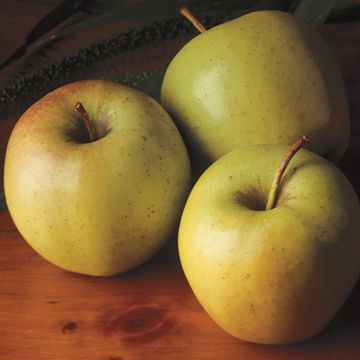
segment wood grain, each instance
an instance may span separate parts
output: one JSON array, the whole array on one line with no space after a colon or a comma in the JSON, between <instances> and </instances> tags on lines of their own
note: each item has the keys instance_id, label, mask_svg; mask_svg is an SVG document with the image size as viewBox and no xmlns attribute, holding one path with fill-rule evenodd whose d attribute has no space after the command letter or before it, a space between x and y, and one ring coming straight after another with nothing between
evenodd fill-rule
<instances>
[{"instance_id":1,"label":"wood grain","mask_svg":"<svg viewBox=\"0 0 360 360\"><path fill-rule=\"evenodd\" d=\"M218 328L202 309L193 295L182 272L177 254L175 239L171 239L160 253L145 265L124 275L107 278L97 278L69 273L56 268L38 256L24 241L16 230L8 214L0 214L0 242L1 246L0 265L0 359L46 360L83 359L125 360L140 359L231 359L315 359L358 359L360 355L360 286L356 287L352 295L342 310L325 331L313 340L297 345L279 347L263 346L245 343L231 337Z\"/></svg>"},{"instance_id":2,"label":"wood grain","mask_svg":"<svg viewBox=\"0 0 360 360\"><path fill-rule=\"evenodd\" d=\"M269 360L301 359L316 360L355 360L360 358L360 283L355 289L341 311L323 333L311 340L297 345L276 347L255 345L236 340L221 330L204 312L192 293L181 270L177 252L175 236L170 239L162 251L145 265L124 275L107 278L97 278L78 275L60 270L39 257L25 242L15 228L8 213L1 213L0 221L0 360L11 360L66 360L71 359L108 360L163 359L184 360L232 359ZM359 40L360 36L360 23L324 26L323 32L340 64L348 90L352 117L352 136L350 148L340 165L352 182L358 194L360 194L360 74L358 67L360 56ZM15 120L0 123L0 155L3 160L6 141ZM36 19L35 15L44 10L44 6L40 6L27 14L25 10L21 11L28 25ZM1 31L0 42L1 54L10 49L11 39L6 39ZM11 0L2 2L9 14L15 15ZM15 23L17 18L8 18L5 26ZM25 2L15 1L17 5L27 6ZM0 22L0 30L4 30L4 23ZM0 14L0 19L4 19L4 14Z\"/></svg>"}]
</instances>

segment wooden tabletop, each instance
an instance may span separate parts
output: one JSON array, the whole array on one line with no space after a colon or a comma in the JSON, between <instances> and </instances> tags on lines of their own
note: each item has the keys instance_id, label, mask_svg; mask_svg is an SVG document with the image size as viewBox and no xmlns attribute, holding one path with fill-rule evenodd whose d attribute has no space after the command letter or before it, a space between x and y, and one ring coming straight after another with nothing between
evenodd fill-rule
<instances>
[{"instance_id":1,"label":"wooden tabletop","mask_svg":"<svg viewBox=\"0 0 360 360\"><path fill-rule=\"evenodd\" d=\"M221 330L205 313L193 295L180 267L175 234L157 256L142 266L124 275L106 278L98 278L70 273L54 267L36 254L25 242L17 231L8 213L3 211L0 215L0 360L66 360L70 359L83 360L188 359L204 360L213 359L277 360L285 359L348 360L360 359L360 282L356 287L341 311L323 332L312 340L289 346L264 346L246 343L233 338ZM360 72L358 66L360 58L360 22L332 25L326 25L322 30L340 64L349 94L352 118L352 140L349 150L339 165L350 179L359 195L360 193ZM25 1L2 0L0 7L0 56L5 57L23 38L39 16L50 8L42 3L32 7ZM16 119L10 119L5 122L0 121L1 158L3 158L7 137ZM16 25L18 31L13 30Z\"/></svg>"}]
</instances>

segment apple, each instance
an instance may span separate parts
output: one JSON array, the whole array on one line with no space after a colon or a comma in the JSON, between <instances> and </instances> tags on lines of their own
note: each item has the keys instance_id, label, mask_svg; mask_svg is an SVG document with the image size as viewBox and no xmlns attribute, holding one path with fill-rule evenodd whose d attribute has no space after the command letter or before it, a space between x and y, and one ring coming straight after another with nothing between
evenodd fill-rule
<instances>
[{"instance_id":1,"label":"apple","mask_svg":"<svg viewBox=\"0 0 360 360\"><path fill-rule=\"evenodd\" d=\"M9 211L19 231L32 248L50 262L66 270L89 275L104 276L122 273L143 263L157 252L178 224L183 205L190 188L191 179L189 158L181 136L166 111L155 101L146 95L133 89L109 81L89 80L65 85L48 94L29 108L18 121L10 137L6 153L4 175L5 194Z\"/></svg>"},{"instance_id":2,"label":"apple","mask_svg":"<svg viewBox=\"0 0 360 360\"><path fill-rule=\"evenodd\" d=\"M285 170L283 161L281 170L273 181L275 171L287 149L287 145L252 145L229 153L210 166L199 179L192 190L184 208L179 228L179 251L182 267L193 292L210 317L224 330L235 337L246 341L265 344L286 344L301 341L317 334L328 324L341 307L355 285L360 273L360 205L354 190L346 178L334 164L314 153L302 148Z\"/></svg>"},{"instance_id":3,"label":"apple","mask_svg":"<svg viewBox=\"0 0 360 360\"><path fill-rule=\"evenodd\" d=\"M307 148L334 161L339 160L348 145L350 132L350 124L347 98L342 78L335 60L321 35L308 24L290 13L266 10L253 12L236 19L217 26L198 35L184 46L173 59L166 71L161 90L161 101L179 127L189 148L190 156L194 159L194 163L203 167L231 151L245 145L268 144L289 144L302 132L306 133L313 139Z\"/></svg>"}]
</instances>

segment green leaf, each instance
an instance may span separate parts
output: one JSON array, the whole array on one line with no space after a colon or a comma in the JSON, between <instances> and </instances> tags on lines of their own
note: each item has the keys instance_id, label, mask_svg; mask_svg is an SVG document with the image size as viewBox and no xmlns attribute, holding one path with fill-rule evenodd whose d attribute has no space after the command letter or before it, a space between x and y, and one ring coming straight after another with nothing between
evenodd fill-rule
<instances>
[{"instance_id":1,"label":"green leaf","mask_svg":"<svg viewBox=\"0 0 360 360\"><path fill-rule=\"evenodd\" d=\"M326 20L332 9L335 4L336 0L299 0L295 1L290 11L294 13L297 16L310 24L314 27L318 27L323 24Z\"/></svg>"},{"instance_id":2,"label":"green leaf","mask_svg":"<svg viewBox=\"0 0 360 360\"><path fill-rule=\"evenodd\" d=\"M41 40L43 36L60 24L84 8L90 2L87 0L64 0L57 6L40 19L31 30L26 37L24 43L20 46L8 57L0 64L0 70L23 56L31 45L35 46L39 43L42 44Z\"/></svg>"},{"instance_id":3,"label":"green leaf","mask_svg":"<svg viewBox=\"0 0 360 360\"><path fill-rule=\"evenodd\" d=\"M0 193L0 212L3 212L7 210L7 208L4 194L2 193Z\"/></svg>"}]
</instances>

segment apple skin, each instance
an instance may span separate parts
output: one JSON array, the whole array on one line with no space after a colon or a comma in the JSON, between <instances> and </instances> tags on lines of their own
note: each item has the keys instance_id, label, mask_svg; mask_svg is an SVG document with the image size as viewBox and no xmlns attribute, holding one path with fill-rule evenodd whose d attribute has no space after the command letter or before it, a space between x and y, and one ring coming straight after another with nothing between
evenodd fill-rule
<instances>
[{"instance_id":1,"label":"apple skin","mask_svg":"<svg viewBox=\"0 0 360 360\"><path fill-rule=\"evenodd\" d=\"M176 228L190 187L191 175L188 154L178 130L164 109L153 99L133 89L107 81L89 80L68 84L48 94L28 109L18 121L11 135L6 152L4 182L7 204L12 218L23 237L39 254L52 263L64 269L84 274L103 276L122 273L141 264L155 254ZM80 131L81 120L73 105L78 101L82 103L102 138L94 142L81 144L77 139L86 136L85 127Z\"/></svg>"},{"instance_id":2,"label":"apple skin","mask_svg":"<svg viewBox=\"0 0 360 360\"><path fill-rule=\"evenodd\" d=\"M289 147L282 145L255 145L233 151L217 161L206 170L195 185L186 203L180 223L179 236L179 251L182 267L192 289L200 303L213 320L228 333L241 340L265 344L286 344L301 341L317 334L326 326L339 310L355 285L360 273L360 205L354 190L346 178L333 164L316 154L304 149L295 155L285 173L276 207L270 210L264 210L267 198L275 172Z\"/></svg>"},{"instance_id":3,"label":"apple skin","mask_svg":"<svg viewBox=\"0 0 360 360\"><path fill-rule=\"evenodd\" d=\"M300 133L306 133L312 140L307 148L334 161L339 160L348 145L350 133L350 122L347 98L342 78L334 58L320 34L296 16L280 11L257 11L217 26L197 36L184 46L173 59L166 72L161 89L161 102L177 124L188 146L190 155L196 165L203 167L231 151L245 145L268 144L290 144Z\"/></svg>"}]
</instances>

